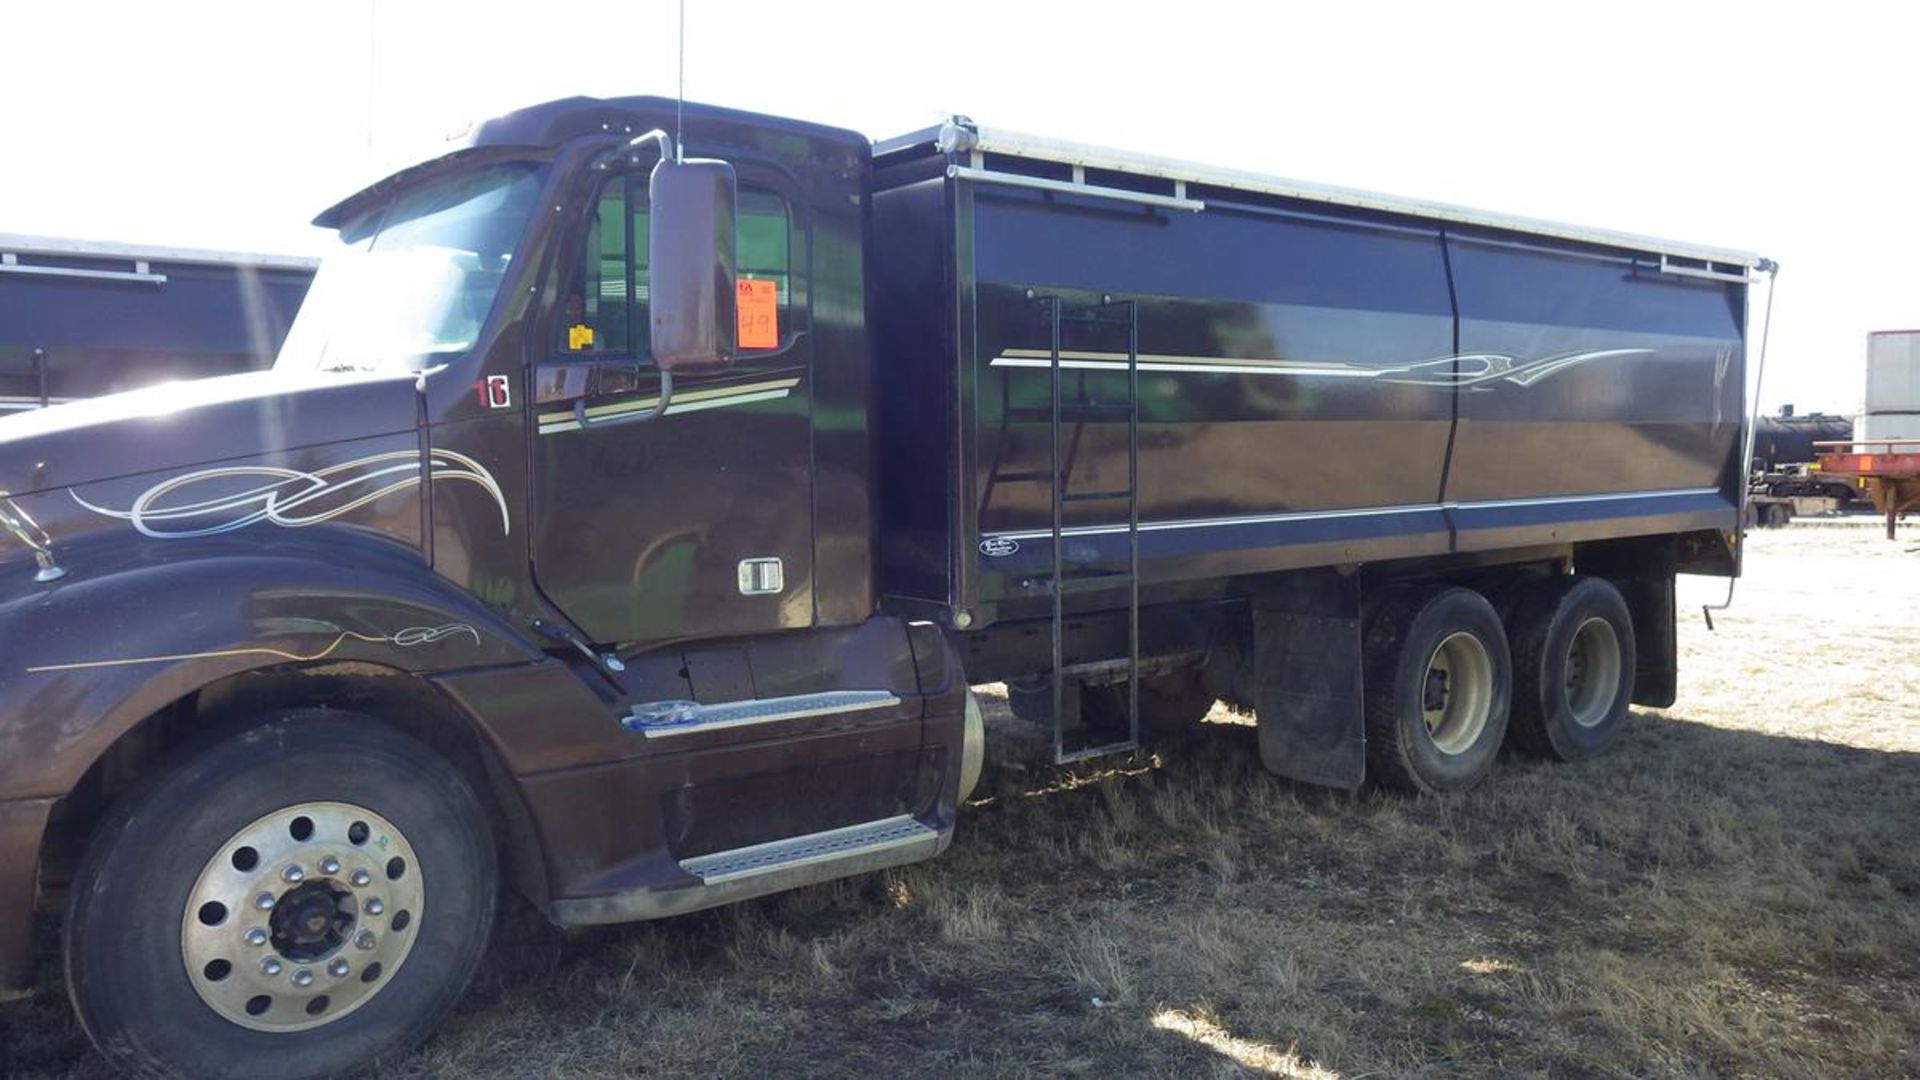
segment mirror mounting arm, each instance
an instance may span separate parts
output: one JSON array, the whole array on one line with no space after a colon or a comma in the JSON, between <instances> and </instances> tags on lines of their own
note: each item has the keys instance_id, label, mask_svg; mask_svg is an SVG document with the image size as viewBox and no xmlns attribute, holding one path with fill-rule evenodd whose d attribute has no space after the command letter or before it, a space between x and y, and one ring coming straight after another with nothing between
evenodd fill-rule
<instances>
[{"instance_id":1,"label":"mirror mounting arm","mask_svg":"<svg viewBox=\"0 0 1920 1080\"><path fill-rule=\"evenodd\" d=\"M656 128L636 136L629 140L627 147L629 151L636 151L649 142L658 141L661 147L662 160L681 160L672 137L664 130Z\"/></svg>"}]
</instances>

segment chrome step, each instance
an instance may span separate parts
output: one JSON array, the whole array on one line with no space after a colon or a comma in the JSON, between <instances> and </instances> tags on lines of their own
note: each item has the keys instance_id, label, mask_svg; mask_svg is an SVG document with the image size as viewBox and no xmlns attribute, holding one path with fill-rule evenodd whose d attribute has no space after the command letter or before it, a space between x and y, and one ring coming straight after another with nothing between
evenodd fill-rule
<instances>
[{"instance_id":1,"label":"chrome step","mask_svg":"<svg viewBox=\"0 0 1920 1080\"><path fill-rule=\"evenodd\" d=\"M846 690L747 700L706 705L689 701L660 701L635 705L621 721L622 725L651 739L817 716L899 706L900 698L886 690Z\"/></svg>"},{"instance_id":2,"label":"chrome step","mask_svg":"<svg viewBox=\"0 0 1920 1080\"><path fill-rule=\"evenodd\" d=\"M937 842L940 833L907 814L890 818L681 860L681 868L709 885L790 870L815 864L850 860L914 844Z\"/></svg>"},{"instance_id":3,"label":"chrome step","mask_svg":"<svg viewBox=\"0 0 1920 1080\"><path fill-rule=\"evenodd\" d=\"M549 914L562 925L599 925L672 916L786 890L925 860L939 855L952 839L952 827L941 830L906 815L682 860L677 865L688 875L685 886L638 888L602 895L553 900Z\"/></svg>"}]
</instances>

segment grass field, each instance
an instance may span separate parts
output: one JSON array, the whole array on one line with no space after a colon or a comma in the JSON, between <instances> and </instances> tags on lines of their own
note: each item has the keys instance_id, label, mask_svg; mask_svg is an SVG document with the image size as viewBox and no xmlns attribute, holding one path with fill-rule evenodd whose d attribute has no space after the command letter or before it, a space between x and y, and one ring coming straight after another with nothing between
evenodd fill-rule
<instances>
[{"instance_id":1,"label":"grass field","mask_svg":"<svg viewBox=\"0 0 1920 1080\"><path fill-rule=\"evenodd\" d=\"M936 862L661 923L566 934L517 909L504 920L482 980L444 1031L410 1059L383 1064L372 1076L591 1077L625 1074L752 1076L1020 1075L1635 1076L1882 1077L1920 1074L1920 545L1867 528L1798 527L1755 536L1735 607L1706 632L1697 607L1725 590L1718 580L1682 583L1682 700L1672 710L1636 711L1615 753L1578 768L1504 759L1489 783L1462 798L1344 797L1291 786L1258 769L1250 730L1220 711L1204 737L1149 759L1063 771L999 708L988 774L950 852ZM44 1078L100 1074L58 991L11 1012L15 1073Z\"/></svg>"}]
</instances>

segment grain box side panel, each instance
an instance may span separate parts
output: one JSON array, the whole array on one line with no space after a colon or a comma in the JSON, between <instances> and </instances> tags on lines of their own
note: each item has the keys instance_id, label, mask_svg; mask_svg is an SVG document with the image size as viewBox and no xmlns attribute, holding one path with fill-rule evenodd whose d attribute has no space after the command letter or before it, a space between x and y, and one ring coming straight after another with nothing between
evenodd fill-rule
<instances>
[{"instance_id":1,"label":"grain box side panel","mask_svg":"<svg viewBox=\"0 0 1920 1080\"><path fill-rule=\"evenodd\" d=\"M1144 574L1162 580L1279 568L1296 562L1288 545L1366 539L1370 558L1423 553L1444 538L1438 516L1405 512L1438 502L1453 411L1453 315L1439 230L1270 207L1216 206L1194 213L983 186L974 191L977 309L974 501L982 538L1032 539L1051 525L1047 485L1019 478L1048 468L1048 423L1026 417L1048 404L1048 324L1032 296L1058 296L1069 310L1126 298L1138 302L1140 440L1139 477ZM1113 330L1069 327L1062 340L1066 396L1124 400L1124 337ZM1089 423L1063 434L1068 491L1114 490L1126 486L1125 425ZM1123 503L1086 503L1070 506L1067 523L1076 556L1124 549L1100 531L1123 519ZM1049 552L1011 552L1001 543L998 555L979 555L984 590L1041 566ZM1302 558L1341 558L1338 546Z\"/></svg>"},{"instance_id":2,"label":"grain box side panel","mask_svg":"<svg viewBox=\"0 0 1920 1080\"><path fill-rule=\"evenodd\" d=\"M1451 237L1450 254L1460 308L1460 421L1445 498L1458 503L1719 489L1724 483L1742 431L1745 285L1671 276L1625 257L1483 238Z\"/></svg>"}]
</instances>

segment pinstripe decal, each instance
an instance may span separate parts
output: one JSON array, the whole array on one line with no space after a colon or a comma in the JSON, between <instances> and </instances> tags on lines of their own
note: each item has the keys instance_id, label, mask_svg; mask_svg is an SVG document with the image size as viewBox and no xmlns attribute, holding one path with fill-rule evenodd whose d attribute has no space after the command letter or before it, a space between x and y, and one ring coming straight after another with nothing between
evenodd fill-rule
<instances>
[{"instance_id":1,"label":"pinstripe decal","mask_svg":"<svg viewBox=\"0 0 1920 1080\"><path fill-rule=\"evenodd\" d=\"M1623 348L1565 353L1529 359L1489 352L1437 357L1413 363L1377 367L1338 363L1142 353L1137 357L1139 370L1162 372L1277 375L1361 379L1387 383L1451 388L1486 389L1503 382L1524 387L1579 364L1622 357L1653 354L1654 350L1643 348ZM1126 353L1062 349L1062 369L1125 371L1128 365ZM1048 369L1052 362L1049 350L1008 347L990 361L991 367Z\"/></svg>"}]
</instances>

